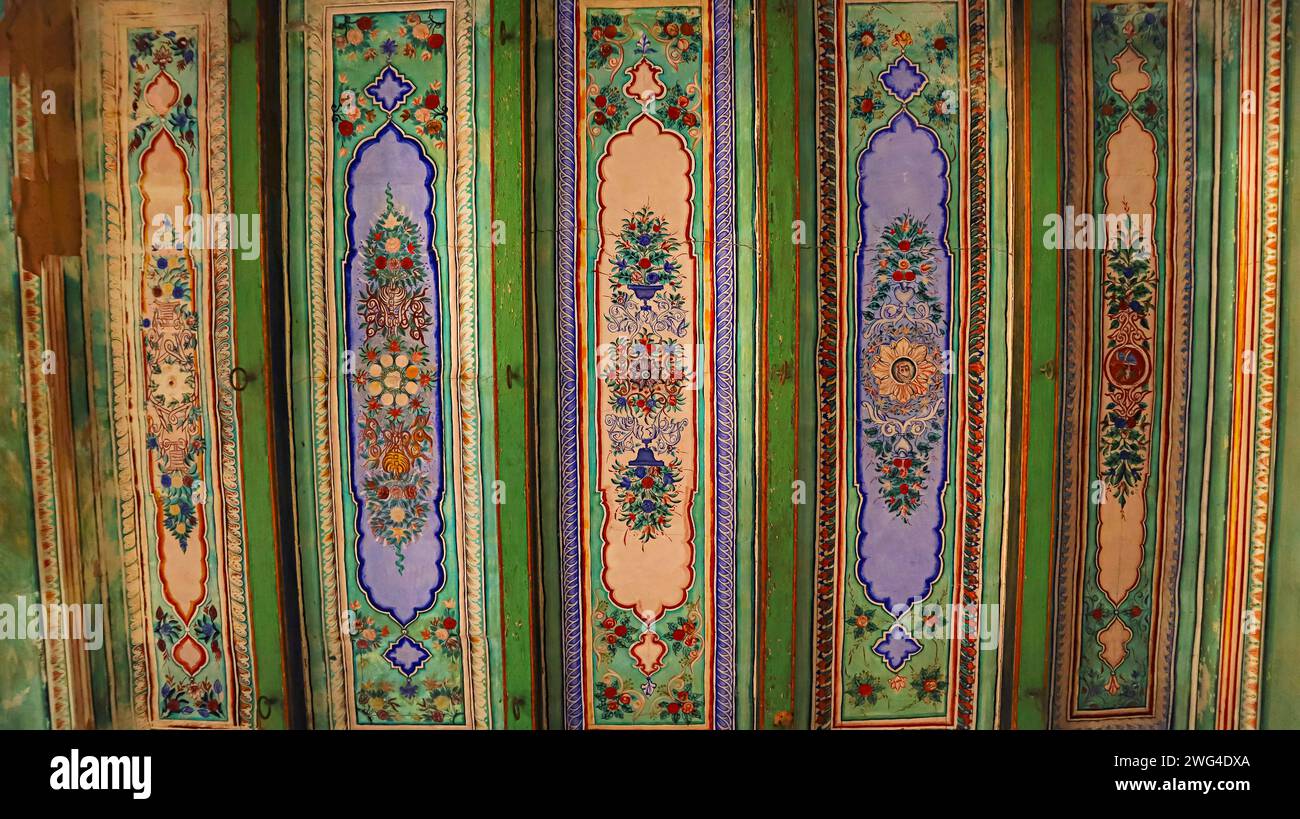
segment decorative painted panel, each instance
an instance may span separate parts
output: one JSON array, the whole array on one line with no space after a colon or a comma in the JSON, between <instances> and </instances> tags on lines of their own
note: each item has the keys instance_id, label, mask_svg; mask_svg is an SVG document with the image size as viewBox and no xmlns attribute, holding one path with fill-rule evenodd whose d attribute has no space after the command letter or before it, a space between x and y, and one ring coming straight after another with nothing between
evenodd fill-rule
<instances>
[{"instance_id":1,"label":"decorative painted panel","mask_svg":"<svg viewBox=\"0 0 1300 819\"><path fill-rule=\"evenodd\" d=\"M734 720L735 497L736 493L735 268L732 7L725 1L667 4L561 1L557 6L557 270L558 286L561 572L563 607L564 719L566 727L733 727Z\"/></svg>"},{"instance_id":2,"label":"decorative painted panel","mask_svg":"<svg viewBox=\"0 0 1300 819\"><path fill-rule=\"evenodd\" d=\"M101 288L108 313L108 368L101 376L111 417L108 433L116 486L114 524L120 542L130 655L131 702L136 725L234 726L252 724L253 670L247 605L243 482L235 395L231 252L196 239L195 224L209 214L229 214L226 4L220 3L150 4L105 2L89 5L81 18L83 44L92 58L83 73L87 99L96 100L100 141L86 160L89 178L103 180L86 219L100 253L90 254L93 286Z\"/></svg>"},{"instance_id":3,"label":"decorative painted panel","mask_svg":"<svg viewBox=\"0 0 1300 819\"><path fill-rule=\"evenodd\" d=\"M1079 159L1065 164L1067 214L1102 214L1100 219L1065 219L1073 240L1067 247L1063 326L1068 354L1062 358L1058 548L1055 719L1059 726L1105 718L1150 725L1168 725L1177 582L1180 569L1190 383L1185 352L1190 341L1193 283L1192 225L1194 52L1188 3L1148 4L1079 3L1070 5L1066 41L1066 95L1081 102L1066 110L1066 155Z\"/></svg>"},{"instance_id":4,"label":"decorative painted panel","mask_svg":"<svg viewBox=\"0 0 1300 819\"><path fill-rule=\"evenodd\" d=\"M308 3L306 32L307 244L311 350L311 430L315 467L315 526L319 543L328 720L338 726L486 727L490 722L483 566L483 491L479 475L478 319L475 181L476 155L473 8L467 1L382 4Z\"/></svg>"},{"instance_id":5,"label":"decorative painted panel","mask_svg":"<svg viewBox=\"0 0 1300 819\"><path fill-rule=\"evenodd\" d=\"M827 2L817 6L818 270L818 457L813 724L836 727L919 725L973 727L979 679L994 662L983 659L981 633L998 632L997 608L985 612L984 565L989 558L987 509L988 439L991 346L998 343L989 326L993 287L991 250L1002 224L991 203L991 127L1004 127L1005 108L992 106L990 60L999 50L985 2Z\"/></svg>"}]
</instances>

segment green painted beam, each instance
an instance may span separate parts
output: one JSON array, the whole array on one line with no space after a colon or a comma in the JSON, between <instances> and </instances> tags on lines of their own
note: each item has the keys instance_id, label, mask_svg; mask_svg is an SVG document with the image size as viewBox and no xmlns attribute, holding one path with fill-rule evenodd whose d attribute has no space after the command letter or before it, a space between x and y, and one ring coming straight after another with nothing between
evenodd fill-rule
<instances>
[{"instance_id":1,"label":"green painted beam","mask_svg":"<svg viewBox=\"0 0 1300 819\"><path fill-rule=\"evenodd\" d=\"M250 614L255 658L255 694L259 708L270 712L268 717L255 716L257 728L281 728L286 726L283 640L280 591L279 528L273 501L272 420L268 411L268 379L271 373L266 356L264 289L268 281L279 281L281 270L265 271L266 247L256 258L245 259L241 252L231 251L234 281L236 365L249 373L248 387L238 397ZM261 136L258 93L258 0L231 0L229 8L230 54L230 95L228 117L233 127L228 129L230 143L231 209L236 214L261 214ZM258 239L265 245L265 232Z\"/></svg>"},{"instance_id":2,"label":"green painted beam","mask_svg":"<svg viewBox=\"0 0 1300 819\"><path fill-rule=\"evenodd\" d=\"M1178 595L1179 612L1195 613L1199 607L1199 596L1202 585L1199 570L1203 541L1201 525L1206 470L1209 464L1208 431L1203 418L1194 415L1188 429L1188 479L1185 486L1184 534ZM1215 373L1211 365L1215 284L1212 243L1203 239L1195 245L1193 320L1192 338L1204 340L1191 346L1191 407L1209 408ZM1212 236L1218 179L1215 173L1216 117L1214 105L1197 106L1195 236L1206 237ZM1186 727L1192 718L1192 700L1196 681L1194 663L1197 635L1195 614L1181 617L1176 639L1172 723L1173 727ZM1215 46L1216 4L1204 3L1196 11L1195 31L1198 53L1211 55ZM1196 65L1197 81L1201 88L1214 89L1222 63L1204 58Z\"/></svg>"},{"instance_id":3,"label":"green painted beam","mask_svg":"<svg viewBox=\"0 0 1300 819\"><path fill-rule=\"evenodd\" d=\"M1055 423L1058 362L1058 292L1060 253L1044 246L1040 233L1045 215L1060 212L1059 162L1060 128L1059 110L1061 23L1059 4L1050 0L1034 0L1020 7L1013 26L1014 44L1023 48L1013 65L1022 72L1017 100L1023 131L1019 144L1013 147L1021 174L1025 174L1029 200L1013 213L1024 213L1028 222L1015 227L1024 264L1016 269L1016 332L1022 348L1016 351L1010 376L1012 387L1012 413L1028 412L1013 422L1011 453L1028 452L1013 490L1019 494L1008 553L1011 569L1005 576L1019 588L1009 590L1008 598L1016 597L1013 701L1008 715L1011 728L1042 728L1048 725L1051 558L1054 525ZM1015 476L1020 466L1012 463L1009 472Z\"/></svg>"},{"instance_id":4,"label":"green painted beam","mask_svg":"<svg viewBox=\"0 0 1300 819\"><path fill-rule=\"evenodd\" d=\"M736 304L736 414L737 418L735 587L736 593L735 652L736 672L734 725L741 729L755 728L758 647L755 640L759 594L755 580L755 546L757 542L758 462L756 413L758 332L758 246L755 229L760 208L757 143L754 138L760 114L757 104L756 71L756 15L751 0L737 0L734 19L734 132L729 136L735 144Z\"/></svg>"},{"instance_id":5,"label":"green painted beam","mask_svg":"<svg viewBox=\"0 0 1300 819\"><path fill-rule=\"evenodd\" d=\"M543 600L546 726L563 727L563 681L561 584L561 547L559 539L559 495L558 405L557 358L555 235L555 165L556 161L555 120L555 0L540 0L535 17L535 126L534 139L535 173L533 183L535 219L534 226L535 300L538 344L537 353L538 492Z\"/></svg>"},{"instance_id":6,"label":"green painted beam","mask_svg":"<svg viewBox=\"0 0 1300 819\"><path fill-rule=\"evenodd\" d=\"M811 245L814 229L794 225L800 218L800 134L809 120L810 102L787 90L799 87L798 55L802 42L798 6L790 0L762 0L757 4L756 65L760 113L758 163L762 210L758 217L759 267L759 321L758 502L757 547L759 656L757 660L758 689L753 721L758 728L792 727L797 709L807 710L807 703L795 693L801 657L808 649L807 632L800 641L795 602L800 596L799 548L800 507L811 502L810 481L801 481L798 446L800 383L811 384L810 375L802 370L799 343L800 278L812 275L814 267L801 258L801 244Z\"/></svg>"},{"instance_id":7,"label":"green painted beam","mask_svg":"<svg viewBox=\"0 0 1300 819\"><path fill-rule=\"evenodd\" d=\"M1240 96L1240 65L1236 59L1218 65L1221 109L1213 182L1217 187L1217 221L1213 233L1217 238L1217 257L1213 257L1215 289L1205 291L1205 299L1214 303L1215 318L1206 339L1210 344L1210 364L1205 489L1201 507L1195 510L1202 544L1198 562L1185 568L1197 574L1198 604L1190 624L1196 646L1187 728L1213 729L1217 711L1226 531L1222 510L1226 510L1233 407L1233 374L1237 365L1235 358L1235 316L1237 259L1236 226L1239 146L1238 103ZM1214 4L1218 16L1207 42L1219 41L1235 54L1240 31L1240 9L1233 4Z\"/></svg>"},{"instance_id":8,"label":"green painted beam","mask_svg":"<svg viewBox=\"0 0 1300 819\"><path fill-rule=\"evenodd\" d=\"M530 729L541 725L538 586L540 556L536 514L536 476L535 373L531 194L532 94L532 3L519 0L492 0L490 17L491 57L490 94L491 106L491 319L493 330L492 359L482 373L483 406L492 408L495 433L488 444L495 453L495 483L486 489L495 511L500 584L502 661L500 665L505 701L498 727Z\"/></svg>"}]
</instances>

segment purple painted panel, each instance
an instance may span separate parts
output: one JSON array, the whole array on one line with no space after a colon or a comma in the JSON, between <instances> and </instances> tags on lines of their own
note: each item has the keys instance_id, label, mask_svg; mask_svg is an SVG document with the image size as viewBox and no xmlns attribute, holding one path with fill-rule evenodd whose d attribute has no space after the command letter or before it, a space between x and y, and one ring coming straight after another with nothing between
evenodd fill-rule
<instances>
[{"instance_id":1,"label":"purple painted panel","mask_svg":"<svg viewBox=\"0 0 1300 819\"><path fill-rule=\"evenodd\" d=\"M860 241L855 258L857 289L855 452L859 499L856 572L868 598L897 617L928 596L942 566L943 491L946 480L948 394L945 366L951 309L949 281L952 259L946 244L949 163L935 134L904 108L872 136L857 162ZM895 671L921 648L904 627L895 624L872 648ZM909 89L924 81L909 79Z\"/></svg>"},{"instance_id":2,"label":"purple painted panel","mask_svg":"<svg viewBox=\"0 0 1300 819\"><path fill-rule=\"evenodd\" d=\"M347 171L347 346L355 357L355 372L350 391L350 431L353 444L353 492L358 504L357 543L359 582L371 603L405 627L432 605L446 578L442 509L445 452L442 439L441 348L438 259L433 248L435 167L421 145L389 122L358 149ZM389 660L406 673L419 663L408 653Z\"/></svg>"}]
</instances>

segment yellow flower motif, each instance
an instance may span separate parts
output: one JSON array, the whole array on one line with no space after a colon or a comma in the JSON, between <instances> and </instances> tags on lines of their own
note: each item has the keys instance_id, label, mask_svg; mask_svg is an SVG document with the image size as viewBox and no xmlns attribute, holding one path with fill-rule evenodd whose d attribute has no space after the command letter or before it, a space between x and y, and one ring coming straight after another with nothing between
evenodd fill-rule
<instances>
[{"instance_id":1,"label":"yellow flower motif","mask_svg":"<svg viewBox=\"0 0 1300 819\"><path fill-rule=\"evenodd\" d=\"M926 392L930 381L938 368L931 359L931 350L923 345L914 344L905 338L901 338L893 344L882 347L876 360L871 366L871 373L876 378L880 395L901 402L906 402Z\"/></svg>"}]
</instances>

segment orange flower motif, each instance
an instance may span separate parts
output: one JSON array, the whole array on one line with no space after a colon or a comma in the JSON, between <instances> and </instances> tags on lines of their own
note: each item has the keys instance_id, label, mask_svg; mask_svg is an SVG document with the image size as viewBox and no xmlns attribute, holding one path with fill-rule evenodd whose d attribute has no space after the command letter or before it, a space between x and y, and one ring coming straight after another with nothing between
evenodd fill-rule
<instances>
[{"instance_id":1,"label":"orange flower motif","mask_svg":"<svg viewBox=\"0 0 1300 819\"><path fill-rule=\"evenodd\" d=\"M901 49L912 45L913 41L912 37L908 31L900 31L895 34L893 41L894 46Z\"/></svg>"},{"instance_id":2,"label":"orange flower motif","mask_svg":"<svg viewBox=\"0 0 1300 819\"><path fill-rule=\"evenodd\" d=\"M914 344L905 338L901 338L893 344L882 347L878 357L871 367L871 373L876 378L880 395L901 402L906 402L926 392L930 381L937 369L929 348L919 344Z\"/></svg>"}]
</instances>

